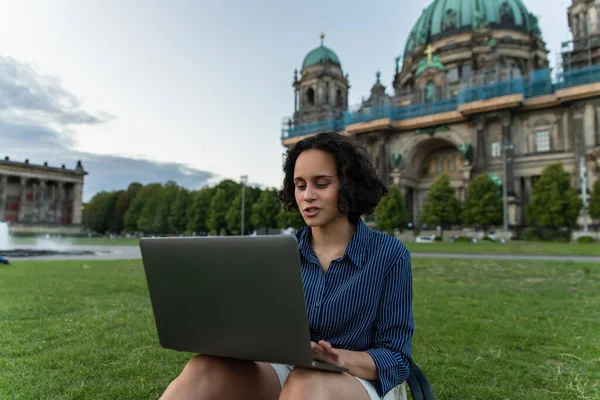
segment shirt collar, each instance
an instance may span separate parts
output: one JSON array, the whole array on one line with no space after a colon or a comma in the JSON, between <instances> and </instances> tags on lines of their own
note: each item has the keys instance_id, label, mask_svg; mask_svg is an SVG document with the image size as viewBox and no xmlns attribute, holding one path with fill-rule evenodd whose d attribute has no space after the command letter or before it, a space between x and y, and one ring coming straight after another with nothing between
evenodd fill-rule
<instances>
[{"instance_id":1,"label":"shirt collar","mask_svg":"<svg viewBox=\"0 0 600 400\"><path fill-rule=\"evenodd\" d=\"M357 267L362 268L366 262L368 245L370 241L370 230L361 218L358 220L355 232L345 251L344 257L348 257ZM303 227L298 233L298 246L301 254L307 259L318 264L318 260L311 245L310 240L311 236L310 231L310 227Z\"/></svg>"}]
</instances>

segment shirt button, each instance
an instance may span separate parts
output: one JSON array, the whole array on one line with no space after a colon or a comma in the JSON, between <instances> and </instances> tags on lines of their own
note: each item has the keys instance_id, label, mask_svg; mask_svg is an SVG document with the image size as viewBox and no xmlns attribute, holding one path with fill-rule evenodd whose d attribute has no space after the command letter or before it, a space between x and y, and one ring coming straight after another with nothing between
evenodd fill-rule
<instances>
[{"instance_id":1,"label":"shirt button","mask_svg":"<svg viewBox=\"0 0 600 400\"><path fill-rule=\"evenodd\" d=\"M316 308L317 306L317 309L320 305L320 304L318 301L315 305Z\"/></svg>"}]
</instances>

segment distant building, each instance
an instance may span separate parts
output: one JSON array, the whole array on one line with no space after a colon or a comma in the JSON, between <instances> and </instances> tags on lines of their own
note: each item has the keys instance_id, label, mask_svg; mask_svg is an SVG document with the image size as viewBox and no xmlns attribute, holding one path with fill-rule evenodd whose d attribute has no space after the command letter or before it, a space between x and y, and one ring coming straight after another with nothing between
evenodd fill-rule
<instances>
[{"instance_id":1,"label":"distant building","mask_svg":"<svg viewBox=\"0 0 600 400\"><path fill-rule=\"evenodd\" d=\"M27 160L20 162L12 161L7 157L0 161L0 220L9 223L13 233L54 233L69 234L81 232L82 212L82 192L84 180L84 176L88 174L83 168L79 160L75 169L67 169L64 164L61 168L52 167L47 165L33 165Z\"/></svg>"},{"instance_id":2,"label":"distant building","mask_svg":"<svg viewBox=\"0 0 600 400\"><path fill-rule=\"evenodd\" d=\"M396 58L393 94L387 94L379 74L368 98L355 108L348 109L348 78L337 55L322 43L305 57L300 74L294 74L295 105L293 117L285 119L281 139L283 146L290 146L302 138L323 130L335 130L359 138L366 146L382 178L387 182L398 184L404 193L411 220L417 227L429 188L441 173L448 173L458 198L464 201L469 182L486 170L499 182L506 182L509 207L509 225L515 229L524 225L524 205L531 200L532 189L545 166L560 160L572 177L573 187L581 188L580 163L582 157L587 170L589 193L600 173L600 52L600 41L584 52L579 44L575 44L571 57L566 49L557 59L557 71L550 71L548 53L535 16L518 0L481 0L465 2L434 0L425 10L411 31L402 56ZM600 14L592 1L574 1L568 12L570 26L576 39L580 40L593 32L600 40L599 27Z\"/></svg>"}]
</instances>

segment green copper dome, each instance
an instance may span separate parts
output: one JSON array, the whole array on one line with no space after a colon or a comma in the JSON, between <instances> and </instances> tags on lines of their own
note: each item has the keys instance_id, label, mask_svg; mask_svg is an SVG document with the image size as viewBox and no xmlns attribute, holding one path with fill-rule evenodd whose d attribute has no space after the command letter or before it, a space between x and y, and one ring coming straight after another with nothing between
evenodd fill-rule
<instances>
[{"instance_id":1,"label":"green copper dome","mask_svg":"<svg viewBox=\"0 0 600 400\"><path fill-rule=\"evenodd\" d=\"M323 41L324 35L321 35L321 45L314 49L309 52L304 59L302 68L304 69L313 65L329 63L339 66L341 69L341 63L338 57L332 50L328 48L323 45Z\"/></svg>"},{"instance_id":2,"label":"green copper dome","mask_svg":"<svg viewBox=\"0 0 600 400\"><path fill-rule=\"evenodd\" d=\"M432 4L426 8L412 30L406 44L404 56L409 56L416 47L428 44L445 37L465 32L471 32L480 28L513 30L529 34L535 34L540 33L537 17L528 11L521 0L434 0Z\"/></svg>"}]
</instances>

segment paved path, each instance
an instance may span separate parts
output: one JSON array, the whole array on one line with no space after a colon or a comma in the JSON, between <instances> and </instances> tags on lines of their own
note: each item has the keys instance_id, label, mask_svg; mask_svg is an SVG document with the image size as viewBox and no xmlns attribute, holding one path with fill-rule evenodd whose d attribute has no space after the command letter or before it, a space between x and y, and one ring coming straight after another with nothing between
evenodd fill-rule
<instances>
[{"instance_id":1,"label":"paved path","mask_svg":"<svg viewBox=\"0 0 600 400\"><path fill-rule=\"evenodd\" d=\"M505 254L468 254L446 253L425 253L415 252L410 254L415 258L431 258L454 259L481 259L504 260L528 260L551 261L600 262L600 257L584 256L552 256ZM91 250L97 253L93 256L87 255L77 255L73 256L65 255L37 257L19 258L14 258L10 261L27 260L87 260L91 259L104 260L129 259L141 259L141 254L138 246L73 246L73 248L80 250Z\"/></svg>"},{"instance_id":2,"label":"paved path","mask_svg":"<svg viewBox=\"0 0 600 400\"><path fill-rule=\"evenodd\" d=\"M20 260L107 260L130 259L141 259L141 253L138 246L125 246L81 245L74 245L70 248L74 250L89 250L95 252L95 255L58 255L34 257L17 257L9 259L12 262L17 262Z\"/></svg>"}]
</instances>

